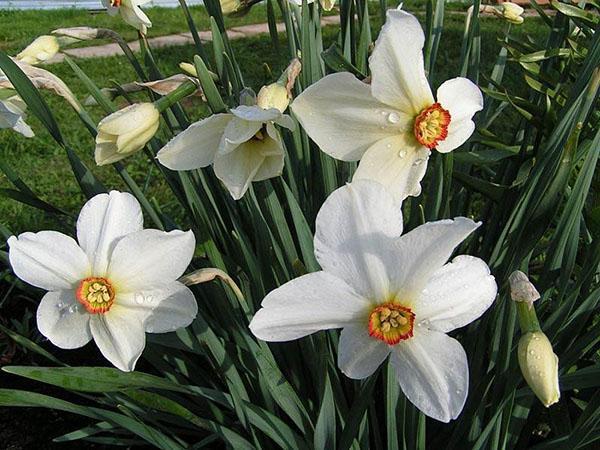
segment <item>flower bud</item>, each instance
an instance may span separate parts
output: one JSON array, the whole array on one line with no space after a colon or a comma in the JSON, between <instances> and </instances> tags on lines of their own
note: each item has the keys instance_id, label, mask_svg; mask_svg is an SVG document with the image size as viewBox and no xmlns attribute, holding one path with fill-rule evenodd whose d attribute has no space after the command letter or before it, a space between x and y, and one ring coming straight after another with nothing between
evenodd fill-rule
<instances>
[{"instance_id":1,"label":"flower bud","mask_svg":"<svg viewBox=\"0 0 600 450\"><path fill-rule=\"evenodd\" d=\"M518 359L521 371L527 383L532 390L541 402L547 407L559 401L560 395L558 376L558 357L554 354L552 346L545 334L541 331L532 331L521 336L518 346Z\"/></svg>"},{"instance_id":2,"label":"flower bud","mask_svg":"<svg viewBox=\"0 0 600 450\"><path fill-rule=\"evenodd\" d=\"M529 280L527 276L523 272L516 270L509 276L510 292L512 300L519 302L526 302L531 310L533 302L539 299L540 295L536 288Z\"/></svg>"},{"instance_id":3,"label":"flower bud","mask_svg":"<svg viewBox=\"0 0 600 450\"><path fill-rule=\"evenodd\" d=\"M158 110L151 102L131 105L104 118L98 125L98 133L96 139L95 160L98 165L104 165L116 162L142 149L158 130L160 115Z\"/></svg>"},{"instance_id":4,"label":"flower bud","mask_svg":"<svg viewBox=\"0 0 600 450\"><path fill-rule=\"evenodd\" d=\"M184 72L194 77L198 77L198 74L196 68L193 64L185 62L181 62L178 67Z\"/></svg>"},{"instance_id":5,"label":"flower bud","mask_svg":"<svg viewBox=\"0 0 600 450\"><path fill-rule=\"evenodd\" d=\"M48 60L58 53L60 46L58 40L55 36L45 35L37 38L21 52L16 57L16 59L25 63L32 65L36 65Z\"/></svg>"},{"instance_id":6,"label":"flower bud","mask_svg":"<svg viewBox=\"0 0 600 450\"><path fill-rule=\"evenodd\" d=\"M273 83L267 86L263 86L260 90L257 96L257 105L264 109L276 108L283 113L287 108L290 101L287 89L283 86L277 83Z\"/></svg>"},{"instance_id":7,"label":"flower bud","mask_svg":"<svg viewBox=\"0 0 600 450\"><path fill-rule=\"evenodd\" d=\"M515 24L519 24L523 23L524 19L522 16L524 9L520 6L514 3L509 2L505 2L499 5L499 10L503 18L509 22Z\"/></svg>"},{"instance_id":8,"label":"flower bud","mask_svg":"<svg viewBox=\"0 0 600 450\"><path fill-rule=\"evenodd\" d=\"M100 30L96 28L82 26L80 27L60 28L52 31L52 34L61 37L67 37L72 38L79 41L84 40L91 40L98 39Z\"/></svg>"},{"instance_id":9,"label":"flower bud","mask_svg":"<svg viewBox=\"0 0 600 450\"><path fill-rule=\"evenodd\" d=\"M243 3L239 0L220 0L221 8L223 15L227 15L238 12L239 11L244 8L244 7Z\"/></svg>"}]
</instances>

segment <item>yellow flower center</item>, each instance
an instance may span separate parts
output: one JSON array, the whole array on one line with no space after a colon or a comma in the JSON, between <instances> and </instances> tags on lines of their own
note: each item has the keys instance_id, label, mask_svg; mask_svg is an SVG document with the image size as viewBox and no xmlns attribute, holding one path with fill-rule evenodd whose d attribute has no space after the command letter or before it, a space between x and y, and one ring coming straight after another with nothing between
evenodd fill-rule
<instances>
[{"instance_id":1,"label":"yellow flower center","mask_svg":"<svg viewBox=\"0 0 600 450\"><path fill-rule=\"evenodd\" d=\"M369 318L369 335L390 345L394 345L413 336L413 330L415 315L410 308L405 307L393 302L388 302L378 306L371 311Z\"/></svg>"},{"instance_id":2,"label":"yellow flower center","mask_svg":"<svg viewBox=\"0 0 600 450\"><path fill-rule=\"evenodd\" d=\"M414 133L418 142L430 149L435 148L439 142L445 139L448 134L448 128L451 118L449 111L445 110L439 103L435 103L429 107L424 109L416 118L414 124Z\"/></svg>"},{"instance_id":3,"label":"yellow flower center","mask_svg":"<svg viewBox=\"0 0 600 450\"><path fill-rule=\"evenodd\" d=\"M98 277L90 277L82 280L76 292L76 298L85 308L89 313L96 314L104 313L110 310L115 298L115 291L112 285L106 278Z\"/></svg>"}]
</instances>

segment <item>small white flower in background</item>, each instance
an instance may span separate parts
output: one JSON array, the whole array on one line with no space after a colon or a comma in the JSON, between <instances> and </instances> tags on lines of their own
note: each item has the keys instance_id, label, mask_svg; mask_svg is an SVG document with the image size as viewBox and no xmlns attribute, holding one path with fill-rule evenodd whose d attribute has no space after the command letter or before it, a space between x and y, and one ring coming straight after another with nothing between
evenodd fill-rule
<instances>
[{"instance_id":1,"label":"small white flower in background","mask_svg":"<svg viewBox=\"0 0 600 450\"><path fill-rule=\"evenodd\" d=\"M500 14L498 14L509 22L515 24L521 24L525 21L522 15L524 13L524 9L520 6L514 3L508 2L502 2L497 8Z\"/></svg>"},{"instance_id":2,"label":"small white flower in background","mask_svg":"<svg viewBox=\"0 0 600 450\"><path fill-rule=\"evenodd\" d=\"M130 194L113 191L109 194L96 195L83 206L77 222L77 241L66 235L52 231L30 232L8 238L9 260L15 274L29 284L49 291L42 299L37 311L37 324L40 332L55 345L66 350L82 347L93 339L103 355L120 370L132 371L145 346L145 332L156 333L168 332L190 325L197 313L197 304L191 290L176 280L184 273L194 253L195 239L192 232L175 231L167 232L151 229L144 230L142 211L136 199Z\"/></svg>"},{"instance_id":3,"label":"small white flower in background","mask_svg":"<svg viewBox=\"0 0 600 450\"><path fill-rule=\"evenodd\" d=\"M390 355L401 389L409 400L426 415L445 422L456 418L462 410L468 392L468 362L462 345L445 334L470 323L486 312L496 296L497 286L485 262L478 258L462 255L446 263L453 251L479 224L462 217L425 224L402 236L403 225L401 207L383 186L372 181L359 180L337 190L325 201L316 219L315 254L323 270L294 279L268 294L249 326L258 339L269 341L287 341L300 338L320 330L342 328L338 351L338 365L344 374L353 379L362 379L371 375Z\"/></svg>"},{"instance_id":4,"label":"small white flower in background","mask_svg":"<svg viewBox=\"0 0 600 450\"><path fill-rule=\"evenodd\" d=\"M529 310L533 307L533 303L539 299L540 295L536 288L529 280L526 274L517 270L512 273L509 277L510 290L510 294L513 301L528 303Z\"/></svg>"},{"instance_id":5,"label":"small white flower in background","mask_svg":"<svg viewBox=\"0 0 600 450\"><path fill-rule=\"evenodd\" d=\"M25 102L17 95L12 95L3 99L2 96L4 89L0 89L0 129L12 129L17 132L28 138L33 137L34 133L24 119L26 106Z\"/></svg>"},{"instance_id":6,"label":"small white flower in background","mask_svg":"<svg viewBox=\"0 0 600 450\"><path fill-rule=\"evenodd\" d=\"M467 78L456 78L446 81L439 88L435 100L425 74L422 50L424 43L424 34L417 18L401 10L388 10L386 22L376 42L374 51L369 61L372 78L370 86L348 73L336 73L325 77L306 89L292 104L291 108L308 134L324 152L337 159L348 161L361 161L353 179L371 179L384 184L398 200L421 194L420 181L425 173L431 148L444 153L457 148L471 136L475 128L472 116L484 106L480 89Z\"/></svg>"},{"instance_id":7,"label":"small white flower in background","mask_svg":"<svg viewBox=\"0 0 600 450\"><path fill-rule=\"evenodd\" d=\"M559 401L560 395L558 368L558 357L554 354L552 346L545 334L541 331L532 331L521 336L518 346L518 360L523 375L527 383L540 401L547 407Z\"/></svg>"},{"instance_id":8,"label":"small white flower in background","mask_svg":"<svg viewBox=\"0 0 600 450\"><path fill-rule=\"evenodd\" d=\"M112 16L119 14L125 22L139 30L143 34L147 34L147 28L151 28L152 24L150 20L145 13L141 10L140 6L149 2L151 0L102 0L103 5L107 8L108 14Z\"/></svg>"},{"instance_id":9,"label":"small white flower in background","mask_svg":"<svg viewBox=\"0 0 600 450\"><path fill-rule=\"evenodd\" d=\"M243 197L251 182L265 180L282 174L285 153L280 135L274 124L291 129L295 126L291 118L275 108L265 109L255 106L239 106L228 113L216 114L193 124L174 138L158 152L157 157L161 164L172 170L191 170L213 165L214 172L227 188L234 199L238 200Z\"/></svg>"},{"instance_id":10,"label":"small white flower in background","mask_svg":"<svg viewBox=\"0 0 600 450\"><path fill-rule=\"evenodd\" d=\"M97 129L98 133L96 139L95 158L97 165L104 165L116 162L142 149L146 144L156 133L159 127L160 119L160 114L157 108L151 102L131 105L106 117L99 122Z\"/></svg>"},{"instance_id":11,"label":"small white flower in background","mask_svg":"<svg viewBox=\"0 0 600 450\"><path fill-rule=\"evenodd\" d=\"M59 41L56 36L45 35L37 38L21 52L15 57L18 60L31 65L37 65L50 59L58 53L60 49Z\"/></svg>"}]
</instances>

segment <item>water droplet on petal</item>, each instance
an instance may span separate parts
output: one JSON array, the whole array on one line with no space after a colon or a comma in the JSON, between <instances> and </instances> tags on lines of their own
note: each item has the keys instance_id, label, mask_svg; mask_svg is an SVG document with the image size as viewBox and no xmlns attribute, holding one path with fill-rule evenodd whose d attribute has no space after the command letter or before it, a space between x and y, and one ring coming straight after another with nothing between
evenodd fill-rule
<instances>
[{"instance_id":1,"label":"water droplet on petal","mask_svg":"<svg viewBox=\"0 0 600 450\"><path fill-rule=\"evenodd\" d=\"M400 119L400 117L397 113L393 112L389 114L387 118L388 122L395 124L399 123Z\"/></svg>"},{"instance_id":2,"label":"water droplet on petal","mask_svg":"<svg viewBox=\"0 0 600 450\"><path fill-rule=\"evenodd\" d=\"M392 147L391 144L388 144L387 143L386 148L390 149Z\"/></svg>"},{"instance_id":3,"label":"water droplet on petal","mask_svg":"<svg viewBox=\"0 0 600 450\"><path fill-rule=\"evenodd\" d=\"M421 165L424 161L424 159L418 159L414 161L413 166L417 166Z\"/></svg>"},{"instance_id":4,"label":"water droplet on petal","mask_svg":"<svg viewBox=\"0 0 600 450\"><path fill-rule=\"evenodd\" d=\"M461 390L457 390L455 391L457 395L459 395L463 392Z\"/></svg>"},{"instance_id":5,"label":"water droplet on petal","mask_svg":"<svg viewBox=\"0 0 600 450\"><path fill-rule=\"evenodd\" d=\"M404 158L406 156L407 152L405 149L403 149L398 152L398 157L400 158Z\"/></svg>"},{"instance_id":6,"label":"water droplet on petal","mask_svg":"<svg viewBox=\"0 0 600 450\"><path fill-rule=\"evenodd\" d=\"M58 303L57 302L56 306L58 309L62 309L65 305L62 301Z\"/></svg>"},{"instance_id":7,"label":"water droplet on petal","mask_svg":"<svg viewBox=\"0 0 600 450\"><path fill-rule=\"evenodd\" d=\"M529 351L530 355L534 355L535 353L535 351L533 350L531 350Z\"/></svg>"}]
</instances>

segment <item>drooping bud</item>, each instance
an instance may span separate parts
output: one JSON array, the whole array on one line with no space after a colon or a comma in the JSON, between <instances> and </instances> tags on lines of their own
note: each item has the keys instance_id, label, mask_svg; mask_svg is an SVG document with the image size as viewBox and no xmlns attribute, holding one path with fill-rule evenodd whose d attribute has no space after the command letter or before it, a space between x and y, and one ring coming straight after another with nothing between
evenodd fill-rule
<instances>
[{"instance_id":1,"label":"drooping bud","mask_svg":"<svg viewBox=\"0 0 600 450\"><path fill-rule=\"evenodd\" d=\"M534 301L538 300L540 298L540 294L524 273L517 270L512 273L509 277L510 293L512 300L519 302L525 302L531 310Z\"/></svg>"},{"instance_id":2,"label":"drooping bud","mask_svg":"<svg viewBox=\"0 0 600 450\"><path fill-rule=\"evenodd\" d=\"M288 107L290 100L286 87L278 83L273 83L267 86L263 86L260 90L257 96L257 105L264 109L268 109L273 108L277 109L283 113Z\"/></svg>"},{"instance_id":3,"label":"drooping bud","mask_svg":"<svg viewBox=\"0 0 600 450\"><path fill-rule=\"evenodd\" d=\"M238 12L244 7L243 3L239 0L220 0L221 8L223 15L227 15Z\"/></svg>"},{"instance_id":4,"label":"drooping bud","mask_svg":"<svg viewBox=\"0 0 600 450\"><path fill-rule=\"evenodd\" d=\"M58 40L55 36L45 35L37 38L21 52L16 57L17 60L32 65L37 65L50 59L60 51L60 46Z\"/></svg>"},{"instance_id":5,"label":"drooping bud","mask_svg":"<svg viewBox=\"0 0 600 450\"><path fill-rule=\"evenodd\" d=\"M540 401L547 407L559 401L560 393L558 375L558 357L554 354L552 346L545 334L541 331L532 331L521 336L518 346L518 359L521 371L527 383Z\"/></svg>"},{"instance_id":6,"label":"drooping bud","mask_svg":"<svg viewBox=\"0 0 600 450\"><path fill-rule=\"evenodd\" d=\"M116 162L142 149L158 130L159 126L160 113L153 103L143 103L131 105L106 117L97 126L98 133L96 139L95 160L98 165L104 165Z\"/></svg>"},{"instance_id":7,"label":"drooping bud","mask_svg":"<svg viewBox=\"0 0 600 450\"><path fill-rule=\"evenodd\" d=\"M504 19L513 24L521 24L524 22L524 18L522 16L524 9L520 6L514 3L508 2L504 2L498 6L498 9Z\"/></svg>"}]
</instances>

